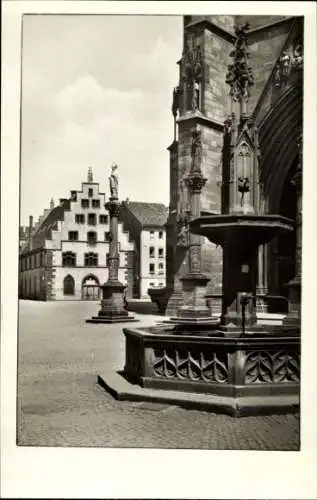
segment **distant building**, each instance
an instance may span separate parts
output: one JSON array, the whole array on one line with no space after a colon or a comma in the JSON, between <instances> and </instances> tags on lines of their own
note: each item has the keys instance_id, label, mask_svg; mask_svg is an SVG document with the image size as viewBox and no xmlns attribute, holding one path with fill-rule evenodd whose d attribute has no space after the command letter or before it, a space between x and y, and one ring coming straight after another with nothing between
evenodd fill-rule
<instances>
[{"instance_id":1,"label":"distant building","mask_svg":"<svg viewBox=\"0 0 317 500\"><path fill-rule=\"evenodd\" d=\"M105 207L105 194L99 191L99 184L94 182L91 169L89 168L87 182L82 183L81 191L73 190L69 199L61 199L58 207L51 201L50 209L45 210L35 227L31 216L28 232L31 236L21 248L20 257L19 292L20 298L44 300L98 300L100 296L99 286L106 282L108 277L107 256L109 249L109 215ZM135 276L134 265L134 244L129 238L129 233L123 230L123 224L119 222L118 235L120 260L119 267L119 280L127 286L127 297L132 296Z\"/></svg>"},{"instance_id":2,"label":"distant building","mask_svg":"<svg viewBox=\"0 0 317 500\"><path fill-rule=\"evenodd\" d=\"M25 245L27 241L29 236L28 231L29 231L29 227L27 226L20 226L19 231L19 248L20 252L21 250Z\"/></svg>"},{"instance_id":3,"label":"distant building","mask_svg":"<svg viewBox=\"0 0 317 500\"><path fill-rule=\"evenodd\" d=\"M168 213L168 209L164 204L156 203L134 202L127 200L121 204L120 220L122 221L126 230L129 230L131 237L135 243L135 264L136 277L134 289L134 296L141 298L149 298L148 289L153 288L165 287L166 283L166 233L165 224L167 220Z\"/></svg>"}]
</instances>

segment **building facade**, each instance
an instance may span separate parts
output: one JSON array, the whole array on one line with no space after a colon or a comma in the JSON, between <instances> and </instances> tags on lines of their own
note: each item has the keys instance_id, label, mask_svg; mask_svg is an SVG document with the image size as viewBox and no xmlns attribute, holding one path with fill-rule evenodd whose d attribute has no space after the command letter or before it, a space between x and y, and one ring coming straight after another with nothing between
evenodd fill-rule
<instances>
[{"instance_id":1,"label":"building facade","mask_svg":"<svg viewBox=\"0 0 317 500\"><path fill-rule=\"evenodd\" d=\"M166 233L165 224L167 219L168 209L162 204L124 201L121 206L120 219L124 223L124 228L128 228L132 238L135 242L135 262L136 276L134 292L134 296L138 298L149 298L148 290L164 288L166 285Z\"/></svg>"},{"instance_id":2,"label":"building facade","mask_svg":"<svg viewBox=\"0 0 317 500\"><path fill-rule=\"evenodd\" d=\"M181 278L188 270L188 222L190 215L189 195L185 180L190 168L194 131L199 130L202 146L200 168L207 181L200 198L200 209L202 214L221 213L222 169L222 153L225 122L229 112L229 102L228 95L230 88L226 79L230 57L236 37L235 28L249 22L248 39L250 59L254 80L248 104L248 111L258 131L260 172L261 212L279 213L296 221L296 230L288 236L281 236L259 250L258 267L258 292L288 296L288 285L295 275L300 279L301 239L301 180L303 89L303 19L284 16L184 16L183 51L179 64L179 81L173 92L174 139L169 147L170 157L170 204L167 225L167 287L162 293L162 300L166 306L166 315L173 315L183 300ZM222 283L222 249L201 238L202 272L210 279L207 292L221 297Z\"/></svg>"},{"instance_id":3,"label":"building facade","mask_svg":"<svg viewBox=\"0 0 317 500\"><path fill-rule=\"evenodd\" d=\"M31 236L21 249L20 258L19 293L20 298L43 300L98 300L100 296L100 286L108 279L107 256L109 249L109 215L105 207L105 194L99 191L99 184L94 182L91 170L88 171L87 182L82 183L82 190L72 191L69 199L61 199L58 207L51 202L50 209L44 211L38 222L33 229L31 217L29 232ZM135 276L134 263L134 244L130 239L129 233L124 230L121 222L118 229L119 253L120 258L119 267L119 280L127 286L127 297L132 296Z\"/></svg>"}]
</instances>

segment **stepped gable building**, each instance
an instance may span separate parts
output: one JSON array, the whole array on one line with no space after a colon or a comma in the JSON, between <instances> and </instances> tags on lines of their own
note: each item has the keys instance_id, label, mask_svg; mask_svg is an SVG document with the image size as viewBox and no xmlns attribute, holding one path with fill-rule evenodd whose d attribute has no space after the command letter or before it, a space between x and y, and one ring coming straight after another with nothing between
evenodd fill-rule
<instances>
[{"instance_id":1,"label":"stepped gable building","mask_svg":"<svg viewBox=\"0 0 317 500\"><path fill-rule=\"evenodd\" d=\"M71 191L71 196L67 199L62 198L57 206L51 201L50 208L45 211L33 228L33 218L30 216L29 238L22 248L20 255L19 294L20 298L43 300L99 300L99 286L108 280L107 256L109 249L109 215L105 207L105 194L99 191L99 183L94 182L91 168L88 172L87 182L82 183L82 189L78 191ZM119 280L127 286L127 296L132 296L134 280L134 244L130 239L129 234L123 230L123 225L119 224L118 233L120 262L119 267Z\"/></svg>"},{"instance_id":2,"label":"stepped gable building","mask_svg":"<svg viewBox=\"0 0 317 500\"><path fill-rule=\"evenodd\" d=\"M183 41L183 51L179 64L179 81L173 92L172 112L174 119L174 139L169 147L170 157L170 204L167 225L167 287L162 294L162 300L166 305L166 315L174 315L178 306L183 303L181 278L188 270L188 238L187 223L191 216L186 179L191 163L192 148L196 137L200 140L200 169L208 181L202 190L200 201L201 214L220 213L221 190L225 181L222 176L222 151L225 125L230 125L227 120L231 74L228 67L236 38L236 29L248 23L247 41L253 75L248 106L249 118L258 130L258 143L255 150L253 144L246 144L239 153L243 162L243 154L258 154L260 163L260 211L279 213L296 221L297 229L289 235L280 237L259 250L258 269L258 292L288 296L288 286L294 276L300 282L301 238L302 121L303 105L303 18L282 16L184 16ZM222 284L221 264L222 260L221 250L202 238L202 272L210 278L208 291L213 294L221 294Z\"/></svg>"},{"instance_id":3,"label":"stepped gable building","mask_svg":"<svg viewBox=\"0 0 317 500\"><path fill-rule=\"evenodd\" d=\"M122 203L119 219L124 223L124 228L128 230L135 244L135 264L136 276L134 292L134 296L140 298L148 298L148 288L154 288L155 289L165 287L166 283L166 231L165 226L168 214L168 208L163 204L157 203L135 202L127 200Z\"/></svg>"}]
</instances>

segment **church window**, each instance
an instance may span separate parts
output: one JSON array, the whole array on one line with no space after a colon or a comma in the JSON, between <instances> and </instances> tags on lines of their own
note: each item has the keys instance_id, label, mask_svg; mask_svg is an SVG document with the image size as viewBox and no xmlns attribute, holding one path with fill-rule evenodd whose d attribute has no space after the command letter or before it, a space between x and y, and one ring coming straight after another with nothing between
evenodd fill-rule
<instances>
[{"instance_id":1,"label":"church window","mask_svg":"<svg viewBox=\"0 0 317 500\"><path fill-rule=\"evenodd\" d=\"M75 267L76 265L76 254L72 252L64 252L62 255L62 265L66 267Z\"/></svg>"},{"instance_id":2,"label":"church window","mask_svg":"<svg viewBox=\"0 0 317 500\"><path fill-rule=\"evenodd\" d=\"M64 295L74 295L75 293L75 284L74 279L71 275L67 275L64 279L63 284L63 291Z\"/></svg>"}]
</instances>

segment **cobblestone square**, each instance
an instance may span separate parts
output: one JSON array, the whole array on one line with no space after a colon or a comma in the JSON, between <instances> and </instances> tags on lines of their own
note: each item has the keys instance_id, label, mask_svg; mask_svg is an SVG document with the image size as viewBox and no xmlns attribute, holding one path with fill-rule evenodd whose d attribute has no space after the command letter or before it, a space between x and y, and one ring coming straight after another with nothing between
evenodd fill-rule
<instances>
[{"instance_id":1,"label":"cobblestone square","mask_svg":"<svg viewBox=\"0 0 317 500\"><path fill-rule=\"evenodd\" d=\"M251 417L236 419L229 416L181 408L162 404L138 402L121 402L116 400L96 383L97 375L106 366L115 370L122 369L124 362L124 337L122 333L122 325L86 324L85 320L97 312L100 305L96 302L50 302L20 301L19 308L18 363L18 418L17 445L28 446L129 447L240 450L300 450L300 427L299 416L295 414ZM135 313L143 327L161 318L144 307L146 314Z\"/></svg>"}]
</instances>

